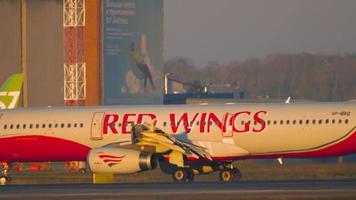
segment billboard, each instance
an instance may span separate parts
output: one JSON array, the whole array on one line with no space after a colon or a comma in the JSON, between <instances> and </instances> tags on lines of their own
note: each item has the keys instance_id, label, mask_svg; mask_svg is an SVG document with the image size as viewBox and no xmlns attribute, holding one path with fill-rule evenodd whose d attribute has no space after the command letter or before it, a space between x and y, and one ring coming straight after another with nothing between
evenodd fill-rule
<instances>
[{"instance_id":1,"label":"billboard","mask_svg":"<svg viewBox=\"0 0 356 200\"><path fill-rule=\"evenodd\" d=\"M103 3L103 103L107 105L120 104L163 104L163 99L162 81L163 61L163 0L105 0Z\"/></svg>"}]
</instances>

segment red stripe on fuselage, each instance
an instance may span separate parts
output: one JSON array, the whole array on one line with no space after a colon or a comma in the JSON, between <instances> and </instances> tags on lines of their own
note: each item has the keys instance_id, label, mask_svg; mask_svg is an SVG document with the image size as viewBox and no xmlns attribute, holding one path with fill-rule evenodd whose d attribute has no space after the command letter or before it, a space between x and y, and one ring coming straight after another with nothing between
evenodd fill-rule
<instances>
[{"instance_id":1,"label":"red stripe on fuselage","mask_svg":"<svg viewBox=\"0 0 356 200\"><path fill-rule=\"evenodd\" d=\"M70 160L81 161L85 161L90 148L86 146L73 141L71 141L53 137L41 136L19 136L15 137L1 138L0 141L0 160L10 162L29 162L52 161L66 161Z\"/></svg>"}]
</instances>

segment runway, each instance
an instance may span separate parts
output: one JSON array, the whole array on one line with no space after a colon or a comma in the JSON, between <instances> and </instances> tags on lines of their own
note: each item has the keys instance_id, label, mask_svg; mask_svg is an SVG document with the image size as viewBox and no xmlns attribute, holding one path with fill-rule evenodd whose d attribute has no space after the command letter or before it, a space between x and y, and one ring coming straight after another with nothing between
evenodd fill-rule
<instances>
[{"instance_id":1,"label":"runway","mask_svg":"<svg viewBox=\"0 0 356 200\"><path fill-rule=\"evenodd\" d=\"M356 199L356 180L349 180L337 181L333 180L317 181L308 181L252 181L254 182L247 181L236 183L205 182L177 184L171 183L123 184L92 185L88 184L58 185L15 185L4 186L0 187L0 199L9 199L13 200L22 199L30 200L39 199L78 199L92 200L103 199L107 200L116 199L166 199L170 200L181 199L262 199L322 199Z\"/></svg>"}]
</instances>

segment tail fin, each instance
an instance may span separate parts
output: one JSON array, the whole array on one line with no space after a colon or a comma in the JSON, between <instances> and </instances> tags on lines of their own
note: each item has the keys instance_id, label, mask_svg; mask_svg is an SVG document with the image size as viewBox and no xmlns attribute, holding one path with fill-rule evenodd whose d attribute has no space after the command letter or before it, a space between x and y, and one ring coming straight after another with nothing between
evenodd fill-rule
<instances>
[{"instance_id":1,"label":"tail fin","mask_svg":"<svg viewBox=\"0 0 356 200\"><path fill-rule=\"evenodd\" d=\"M12 74L1 87L0 90L0 109L12 109L16 107L17 107L19 98L21 92L23 80L23 74Z\"/></svg>"}]
</instances>

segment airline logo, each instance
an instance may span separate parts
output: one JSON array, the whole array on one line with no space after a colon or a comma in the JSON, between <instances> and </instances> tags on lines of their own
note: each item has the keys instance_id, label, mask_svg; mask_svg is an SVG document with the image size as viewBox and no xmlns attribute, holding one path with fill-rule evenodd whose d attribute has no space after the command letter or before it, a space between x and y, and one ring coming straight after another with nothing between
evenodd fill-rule
<instances>
[{"instance_id":1,"label":"airline logo","mask_svg":"<svg viewBox=\"0 0 356 200\"><path fill-rule=\"evenodd\" d=\"M18 99L20 95L20 92L16 91L17 92L0 92L0 109L12 109L16 107L16 104Z\"/></svg>"},{"instance_id":2,"label":"airline logo","mask_svg":"<svg viewBox=\"0 0 356 200\"><path fill-rule=\"evenodd\" d=\"M267 111L262 111L255 112L244 111L233 113L226 113L222 116L218 116L214 113L184 113L180 115L171 112L168 117L169 121L159 125L161 126L171 128L170 133L177 133L183 130L186 133L190 133L194 127L197 127L200 133L208 133L212 132L212 126L217 126L223 134L230 130L234 133L248 133L246 132L261 133L266 129L267 125L264 118L267 116ZM136 124L142 124L146 122L152 122L152 124L157 124L158 118L155 114L149 113L144 113L138 114L132 113L128 113L121 116L114 114L106 114L104 117L102 126L103 135L112 134L119 134L120 131L123 134L130 134L131 132L129 124L133 125Z\"/></svg>"},{"instance_id":3,"label":"airline logo","mask_svg":"<svg viewBox=\"0 0 356 200\"><path fill-rule=\"evenodd\" d=\"M114 166L118 164L122 161L125 156L116 156L104 154L100 154L102 155L99 155L99 158L110 167Z\"/></svg>"}]
</instances>

